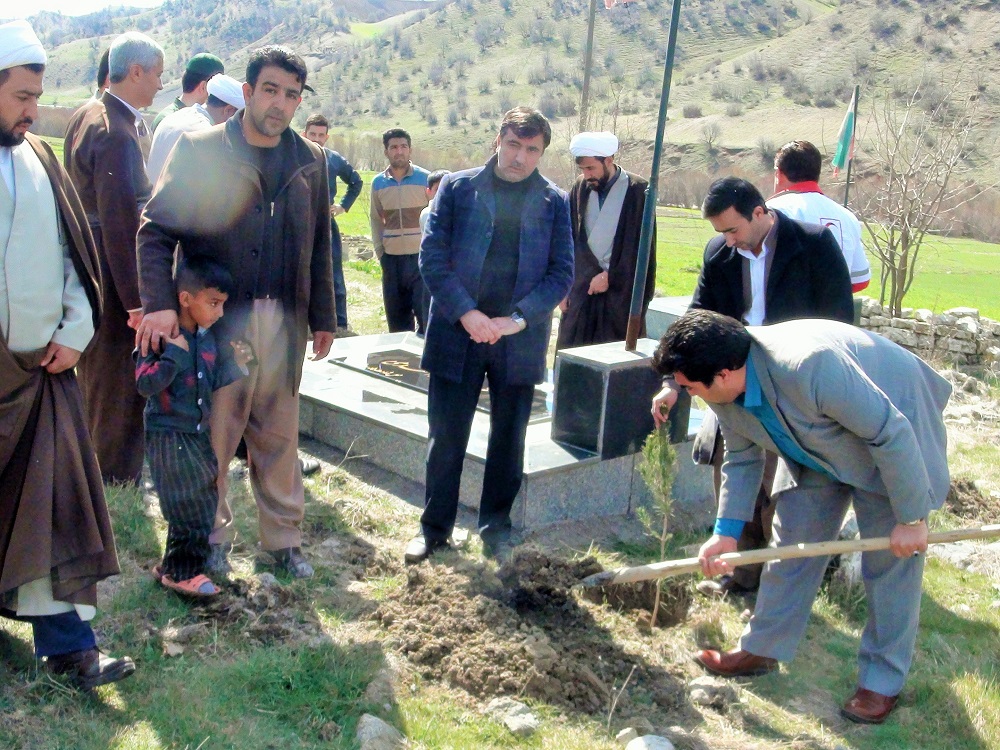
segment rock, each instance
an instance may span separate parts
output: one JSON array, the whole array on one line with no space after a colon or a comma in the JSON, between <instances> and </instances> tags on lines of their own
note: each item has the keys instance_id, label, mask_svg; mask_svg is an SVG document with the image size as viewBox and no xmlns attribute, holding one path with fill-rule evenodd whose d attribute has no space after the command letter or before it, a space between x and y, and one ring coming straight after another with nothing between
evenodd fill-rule
<instances>
[{"instance_id":1,"label":"rock","mask_svg":"<svg viewBox=\"0 0 1000 750\"><path fill-rule=\"evenodd\" d=\"M934 316L931 310L925 309L917 309L913 311L912 317L916 320L926 323L930 323L933 319Z\"/></svg>"},{"instance_id":2,"label":"rock","mask_svg":"<svg viewBox=\"0 0 1000 750\"><path fill-rule=\"evenodd\" d=\"M636 738L628 743L625 750L675 750L675 746L667 739L663 737L655 735L647 735Z\"/></svg>"},{"instance_id":3,"label":"rock","mask_svg":"<svg viewBox=\"0 0 1000 750\"><path fill-rule=\"evenodd\" d=\"M394 750L403 746L405 739L403 735L391 725L381 719L370 714L364 714L359 721L356 736L362 750Z\"/></svg>"},{"instance_id":4,"label":"rock","mask_svg":"<svg viewBox=\"0 0 1000 750\"><path fill-rule=\"evenodd\" d=\"M544 636L529 636L524 642L524 647L532 659L535 668L540 672L547 672L550 667L555 664L558 658L558 653L550 644L549 640Z\"/></svg>"},{"instance_id":5,"label":"rock","mask_svg":"<svg viewBox=\"0 0 1000 750\"><path fill-rule=\"evenodd\" d=\"M631 727L627 727L619 732L616 736L616 741L624 745L628 744L639 736L635 729Z\"/></svg>"},{"instance_id":6,"label":"rock","mask_svg":"<svg viewBox=\"0 0 1000 750\"><path fill-rule=\"evenodd\" d=\"M517 715L508 715L503 719L503 723L511 733L518 737L530 737L540 726L540 722L531 712Z\"/></svg>"},{"instance_id":7,"label":"rock","mask_svg":"<svg viewBox=\"0 0 1000 750\"><path fill-rule=\"evenodd\" d=\"M259 582L264 589L281 588L281 585L277 578L272 574L268 572L262 572L257 577Z\"/></svg>"},{"instance_id":8,"label":"rock","mask_svg":"<svg viewBox=\"0 0 1000 750\"><path fill-rule=\"evenodd\" d=\"M738 700L737 690L727 681L716 677L702 676L688 683L689 696L692 702L698 705L722 708Z\"/></svg>"},{"instance_id":9,"label":"rock","mask_svg":"<svg viewBox=\"0 0 1000 750\"><path fill-rule=\"evenodd\" d=\"M515 735L521 737L527 737L534 733L539 727L540 723L525 704L507 697L494 698L485 708L484 712L502 723Z\"/></svg>"},{"instance_id":10,"label":"rock","mask_svg":"<svg viewBox=\"0 0 1000 750\"><path fill-rule=\"evenodd\" d=\"M945 311L944 315L951 315L957 318L970 317L974 318L978 320L979 316L979 309L968 307L957 307Z\"/></svg>"},{"instance_id":11,"label":"rock","mask_svg":"<svg viewBox=\"0 0 1000 750\"><path fill-rule=\"evenodd\" d=\"M641 717L630 721L631 726L636 730L639 736L656 734L654 728L651 722L647 718Z\"/></svg>"}]
</instances>

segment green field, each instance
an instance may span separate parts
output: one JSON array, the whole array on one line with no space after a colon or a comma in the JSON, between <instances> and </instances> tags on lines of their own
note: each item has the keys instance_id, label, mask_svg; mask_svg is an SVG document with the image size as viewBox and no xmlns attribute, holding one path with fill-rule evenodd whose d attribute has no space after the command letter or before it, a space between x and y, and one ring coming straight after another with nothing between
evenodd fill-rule
<instances>
[{"instance_id":1,"label":"green field","mask_svg":"<svg viewBox=\"0 0 1000 750\"><path fill-rule=\"evenodd\" d=\"M934 237L927 241L921 252L916 280L904 303L908 307L929 309L936 313L958 306L976 307L986 317L1000 320L1000 246L962 238ZM698 211L671 207L659 207L657 213L657 257L656 290L667 296L691 294L699 273L704 245L715 234L708 222L702 219ZM371 236L368 221L368 193L374 172L363 172L365 187L353 210L337 221L343 234ZM877 299L879 295L878 264L870 255L873 271L873 282L863 294Z\"/></svg>"}]
</instances>

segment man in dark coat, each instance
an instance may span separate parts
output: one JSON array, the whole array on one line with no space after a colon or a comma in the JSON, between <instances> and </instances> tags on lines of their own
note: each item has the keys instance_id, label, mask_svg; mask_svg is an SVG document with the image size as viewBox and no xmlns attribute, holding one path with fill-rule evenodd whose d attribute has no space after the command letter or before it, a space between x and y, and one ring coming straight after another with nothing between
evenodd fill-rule
<instances>
[{"instance_id":1,"label":"man in dark coat","mask_svg":"<svg viewBox=\"0 0 1000 750\"><path fill-rule=\"evenodd\" d=\"M68 675L76 686L87 689L129 676L135 670L131 659L112 659L100 653L89 621L95 614L97 581L119 572L113 536L97 462L84 419L81 396L73 369L99 324L101 303L98 258L83 208L69 178L46 142L26 132L37 115L46 57L43 47L25 20L0 25L0 261L5 269L0 282L0 615L31 623L37 656L46 659L48 670Z\"/></svg>"},{"instance_id":2,"label":"man in dark coat","mask_svg":"<svg viewBox=\"0 0 1000 750\"><path fill-rule=\"evenodd\" d=\"M145 315L134 341L144 354L178 332L176 301L171 274L176 245L184 257L208 256L226 267L235 282L224 316L216 325L218 340L248 340L256 355L249 376L216 391L210 419L211 435L219 466L219 502L208 569L219 576L228 570L225 554L234 539L233 514L227 498L227 470L242 436L247 442L251 483L257 503L261 546L279 566L295 577L310 577L314 571L301 552L304 489L298 453L299 387L308 335L311 329L313 360L325 357L332 346L336 325L331 265L329 196L326 161L322 150L289 128L308 74L303 59L283 47L265 46L252 52L243 88L247 106L220 127L182 135L166 163L144 214L137 242L141 294Z\"/></svg>"},{"instance_id":3,"label":"man in dark coat","mask_svg":"<svg viewBox=\"0 0 1000 750\"><path fill-rule=\"evenodd\" d=\"M713 182L703 203L703 214L720 233L707 243L702 267L690 308L714 311L751 325L764 325L802 318L824 318L849 323L853 322L853 304L849 271L839 246L830 230L819 225L801 223L766 207L762 194L748 181L730 177ZM771 454L765 468L765 476L753 518L738 535L741 551L765 547L770 539L774 507L770 500L770 488L775 468L775 456ZM722 470L723 441L714 419L709 415L696 442L696 457L704 445L705 461L714 465L718 497ZM701 591L718 594L728 591L739 593L758 589L762 566L740 566L720 586L708 581L699 586ZM677 395L671 382L653 400L653 417L658 421L664 419L660 404L671 406Z\"/></svg>"},{"instance_id":4,"label":"man in dark coat","mask_svg":"<svg viewBox=\"0 0 1000 750\"><path fill-rule=\"evenodd\" d=\"M621 169L613 160L619 146L617 136L608 132L583 132L573 137L570 149L582 173L570 193L571 216L574 238L575 265L574 282L569 295L561 304L562 316L558 337L558 348L625 340L637 264L639 240L648 182ZM645 314L654 291L656 237L654 225L641 311L640 336L645 335Z\"/></svg>"},{"instance_id":5,"label":"man in dark coat","mask_svg":"<svg viewBox=\"0 0 1000 750\"><path fill-rule=\"evenodd\" d=\"M489 379L490 427L478 524L485 552L501 555L508 551L511 531L510 511L522 481L526 432L535 385L543 380L553 310L567 292L572 281L573 261L568 199L564 192L538 172L537 166L551 138L551 127L541 112L519 106L505 114L496 141L496 153L484 166L444 176L420 251L420 271L432 297L422 365L430 374L428 398L429 446L427 462L425 508L421 520L421 534L410 542L404 556L407 563L418 563L439 548L446 547L456 520L461 475L473 419L485 377Z\"/></svg>"},{"instance_id":6,"label":"man in dark coat","mask_svg":"<svg viewBox=\"0 0 1000 750\"><path fill-rule=\"evenodd\" d=\"M109 50L110 86L100 99L89 102L73 114L66 132L64 162L83 203L98 248L104 285L103 325L79 363L80 383L104 481L138 485L143 463L143 400L135 390L133 357L134 329L142 315L136 274L135 241L140 212L151 191L143 161L149 149L149 134L139 109L149 106L162 86L163 51L153 40L134 31L117 37Z\"/></svg>"}]
</instances>

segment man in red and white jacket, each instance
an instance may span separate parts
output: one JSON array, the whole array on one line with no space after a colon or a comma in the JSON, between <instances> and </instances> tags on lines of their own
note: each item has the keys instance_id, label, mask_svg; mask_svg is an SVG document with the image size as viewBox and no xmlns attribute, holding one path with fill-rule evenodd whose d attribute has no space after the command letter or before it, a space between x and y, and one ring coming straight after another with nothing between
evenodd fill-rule
<instances>
[{"instance_id":1,"label":"man in red and white jacket","mask_svg":"<svg viewBox=\"0 0 1000 750\"><path fill-rule=\"evenodd\" d=\"M845 207L823 194L818 185L822 162L822 157L818 149L809 141L791 141L780 148L775 157L774 194L767 202L767 208L780 210L784 214L795 220L823 225L830 229L841 248L850 273L852 292L859 292L868 286L871 276L870 266L861 239L861 225L855 214Z\"/></svg>"}]
</instances>

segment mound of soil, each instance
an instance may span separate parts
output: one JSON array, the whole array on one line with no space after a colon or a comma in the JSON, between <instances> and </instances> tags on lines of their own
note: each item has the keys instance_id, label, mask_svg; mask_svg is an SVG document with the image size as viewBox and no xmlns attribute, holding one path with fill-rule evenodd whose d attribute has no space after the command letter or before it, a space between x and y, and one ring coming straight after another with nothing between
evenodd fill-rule
<instances>
[{"instance_id":1,"label":"mound of soil","mask_svg":"<svg viewBox=\"0 0 1000 750\"><path fill-rule=\"evenodd\" d=\"M615 693L629 677L629 690L620 698L617 709L626 711L630 702L645 706L652 701L665 708L677 708L685 704L682 680L625 651L570 592L568 587L601 568L594 560L570 561L551 558L537 550L521 548L496 575L473 561L447 564L431 562L407 570L407 586L380 607L374 617L391 635L388 644L406 656L425 678L443 681L481 698L503 695L521 695L587 714L606 714Z\"/></svg>"},{"instance_id":2,"label":"mound of soil","mask_svg":"<svg viewBox=\"0 0 1000 750\"><path fill-rule=\"evenodd\" d=\"M985 496L977 489L972 481L964 479L959 479L952 481L945 504L950 511L960 518L984 524L991 524L1000 523L1000 508L996 502Z\"/></svg>"}]
</instances>

